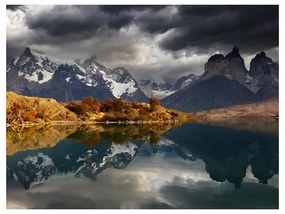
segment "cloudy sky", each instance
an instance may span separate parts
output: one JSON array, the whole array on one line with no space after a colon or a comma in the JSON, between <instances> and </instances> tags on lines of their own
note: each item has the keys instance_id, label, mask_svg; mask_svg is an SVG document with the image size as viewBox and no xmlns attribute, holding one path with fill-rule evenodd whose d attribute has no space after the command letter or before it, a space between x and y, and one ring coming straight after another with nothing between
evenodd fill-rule
<instances>
[{"instance_id":1,"label":"cloudy sky","mask_svg":"<svg viewBox=\"0 0 285 214\"><path fill-rule=\"evenodd\" d=\"M150 79L172 81L184 75L192 73L202 74L205 61L214 53L228 54L234 45L238 46L247 66L257 52L264 51L276 62L278 62L278 15L278 6L258 5L235 6L209 5L197 6L166 6L162 5L142 6L113 5L105 6L26 6L8 5L6 10L7 22L7 56L10 57L21 54L26 46L38 51L66 60L83 59L95 54L100 61L112 68L124 66L138 79Z\"/></svg>"}]
</instances>

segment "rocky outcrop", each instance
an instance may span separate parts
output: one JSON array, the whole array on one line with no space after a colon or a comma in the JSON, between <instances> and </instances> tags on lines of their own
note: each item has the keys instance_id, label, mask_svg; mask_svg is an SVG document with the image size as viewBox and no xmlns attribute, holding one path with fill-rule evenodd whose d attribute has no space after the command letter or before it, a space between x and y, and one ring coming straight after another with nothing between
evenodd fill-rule
<instances>
[{"instance_id":1,"label":"rocky outcrop","mask_svg":"<svg viewBox=\"0 0 285 214\"><path fill-rule=\"evenodd\" d=\"M266 56L265 51L264 53L263 51L258 54L251 60L250 65L249 75L253 77L260 77L264 75L265 74L271 74L275 77L278 78L278 65L272 61L272 59Z\"/></svg>"},{"instance_id":2,"label":"rocky outcrop","mask_svg":"<svg viewBox=\"0 0 285 214\"><path fill-rule=\"evenodd\" d=\"M272 61L272 59L266 56L265 52L261 52L254 57L251 62L250 65L249 75L255 80L256 85L258 88L257 94L258 100L262 100L274 97L278 99L279 89L279 78L278 65Z\"/></svg>"},{"instance_id":3,"label":"rocky outcrop","mask_svg":"<svg viewBox=\"0 0 285 214\"><path fill-rule=\"evenodd\" d=\"M247 71L245 67L243 58L241 57L239 53L239 49L235 46L232 51L224 57L222 54L216 54L210 57L204 68L204 72L200 79L200 80L204 80L209 79L215 76L221 75L225 76L229 79L234 79L239 81L240 82L244 81L246 77Z\"/></svg>"}]
</instances>

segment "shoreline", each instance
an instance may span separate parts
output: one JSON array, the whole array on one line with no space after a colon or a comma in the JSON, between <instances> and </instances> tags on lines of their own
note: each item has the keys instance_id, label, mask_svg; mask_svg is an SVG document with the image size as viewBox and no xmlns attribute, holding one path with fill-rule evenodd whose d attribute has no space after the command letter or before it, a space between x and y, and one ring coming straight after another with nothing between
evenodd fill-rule
<instances>
[{"instance_id":1,"label":"shoreline","mask_svg":"<svg viewBox=\"0 0 285 214\"><path fill-rule=\"evenodd\" d=\"M26 128L38 126L53 125L75 125L94 124L105 124L110 125L115 124L119 125L120 124L127 125L131 125L135 124L135 125L154 124L176 124L183 123L191 121L189 119L185 121L177 120L162 120L150 121L152 120L144 121L99 121L53 121L37 123L29 122L18 124L17 125L9 124L6 123L6 128L15 127L21 127Z\"/></svg>"},{"instance_id":2,"label":"shoreline","mask_svg":"<svg viewBox=\"0 0 285 214\"><path fill-rule=\"evenodd\" d=\"M216 123L230 121L238 119L251 118L255 118L253 117L273 120L277 120L280 118L273 114L261 115L254 115L250 114L246 115L221 115L213 114L215 115L208 114L210 115L200 114L202 113L195 115L194 118L183 120L177 120L179 119L171 120L148 120L142 121L144 120L134 121L130 120L126 121L60 121L38 122L30 122L28 121L24 123L16 124L12 124L6 123L6 128L10 128L17 127L27 128L39 126L44 126L49 125L53 126L60 125L81 125L90 124L97 125L95 124L116 125L134 125L157 124L181 124L189 122L203 123L207 122L211 123L212 122Z\"/></svg>"}]
</instances>

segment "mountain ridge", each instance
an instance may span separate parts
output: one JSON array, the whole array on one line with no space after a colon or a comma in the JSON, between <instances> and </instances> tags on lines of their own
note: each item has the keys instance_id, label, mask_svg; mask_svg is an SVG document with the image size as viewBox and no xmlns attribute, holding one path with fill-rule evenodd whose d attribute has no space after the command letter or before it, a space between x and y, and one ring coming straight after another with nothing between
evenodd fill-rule
<instances>
[{"instance_id":1,"label":"mountain ridge","mask_svg":"<svg viewBox=\"0 0 285 214\"><path fill-rule=\"evenodd\" d=\"M66 101L76 99L81 99L86 96L96 96L97 99L103 100L107 98L125 98L130 100L147 101L148 99L146 95L140 90L136 81L126 69L121 67L111 69L98 62L96 57L92 56L81 63L79 59L74 62L55 62L49 59L49 57L26 48L22 54L18 57L11 59L7 66L7 91L13 91L21 94L30 96L51 97L57 98L60 101ZM54 80L54 76L57 76L57 80ZM63 84L62 88L57 86L62 84ZM62 93L66 96L61 97ZM55 87L59 90L54 90Z\"/></svg>"},{"instance_id":2,"label":"mountain ridge","mask_svg":"<svg viewBox=\"0 0 285 214\"><path fill-rule=\"evenodd\" d=\"M200 76L192 74L187 75L180 78L174 83L160 83L150 80L143 80L137 81L128 70L122 67L111 69L98 61L97 57L94 55L84 60L75 60L75 62L63 62L49 57L28 48L18 57L11 59L7 66L7 91L13 91L20 94L31 96L48 97L52 97L60 101L82 100L85 96L91 96L101 100L108 98L121 98L143 102L147 102L150 96L154 96L162 100L162 104L168 107L188 111L196 111L219 107L224 107L228 104L233 104L253 102L278 96L279 81L278 66L262 51L255 56L251 61L249 70L247 70L244 64L244 60L239 52L239 48L234 46L231 52L225 55L221 54L213 54L204 65L204 73ZM217 91L217 93L213 93L212 89L217 87L215 85L217 75L225 77L222 84L227 84L228 80L236 80L235 85L236 89L229 96L227 89ZM189 103L185 102L192 96L203 99L207 93L213 95L205 100L206 104L201 106L199 103ZM236 94L240 94L238 88L245 92L244 99L235 99ZM225 97L225 99L219 101L226 103L217 105L217 101L218 97ZM208 89L198 86L206 83L202 81L208 81ZM180 99L173 98L182 96L181 101L177 102ZM244 85L250 92L243 90ZM250 98L254 94L254 99ZM201 91L197 91L199 87ZM196 92L193 91L195 87Z\"/></svg>"},{"instance_id":3,"label":"mountain ridge","mask_svg":"<svg viewBox=\"0 0 285 214\"><path fill-rule=\"evenodd\" d=\"M211 56L205 64L204 73L192 84L172 94L161 101L164 106L188 112L195 112L199 111L225 107L232 105L256 102L272 98L278 98L278 90L279 86L278 73L278 65L266 56L265 52L258 53L252 60L249 72L245 67L244 61L239 52L238 48L234 47L232 51L225 56L221 54L215 54Z\"/></svg>"}]
</instances>

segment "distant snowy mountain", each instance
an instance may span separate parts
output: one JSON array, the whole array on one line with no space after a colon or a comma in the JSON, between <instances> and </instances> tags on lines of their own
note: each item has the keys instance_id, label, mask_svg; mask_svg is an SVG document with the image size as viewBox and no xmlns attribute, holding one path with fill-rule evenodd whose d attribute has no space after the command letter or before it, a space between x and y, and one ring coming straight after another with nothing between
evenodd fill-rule
<instances>
[{"instance_id":1,"label":"distant snowy mountain","mask_svg":"<svg viewBox=\"0 0 285 214\"><path fill-rule=\"evenodd\" d=\"M165 82L162 82L158 83L154 81L148 80L142 80L138 81L138 84L142 91L149 97L153 96L159 99L162 99L168 96L185 87L196 81L199 77L199 76L193 74L189 74L191 75L181 77L173 84Z\"/></svg>"},{"instance_id":2,"label":"distant snowy mountain","mask_svg":"<svg viewBox=\"0 0 285 214\"><path fill-rule=\"evenodd\" d=\"M182 89L191 84L192 84L197 81L200 77L200 75L190 74L186 76L184 76L180 78L175 82L174 86L173 86L175 91L181 90Z\"/></svg>"},{"instance_id":3,"label":"distant snowy mountain","mask_svg":"<svg viewBox=\"0 0 285 214\"><path fill-rule=\"evenodd\" d=\"M173 85L169 83L158 83L154 81L150 80L141 80L139 81L138 82L139 86L144 93L149 97L153 96L159 99L161 99L170 95L174 93Z\"/></svg>"},{"instance_id":4,"label":"distant snowy mountain","mask_svg":"<svg viewBox=\"0 0 285 214\"><path fill-rule=\"evenodd\" d=\"M45 55L26 48L24 52L18 57L11 59L7 66L7 91L12 91L24 95L48 97L52 97L60 101L64 101L77 99L81 99L86 96L92 96L101 100L108 98L125 98L129 100L147 101L148 99L144 93L140 89L136 81L126 69L121 67L119 68L111 69L99 62L95 56L92 56L82 62L79 60L75 60L75 62L63 62Z\"/></svg>"}]
</instances>

